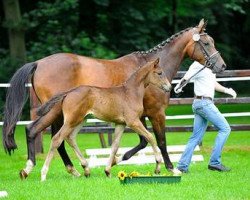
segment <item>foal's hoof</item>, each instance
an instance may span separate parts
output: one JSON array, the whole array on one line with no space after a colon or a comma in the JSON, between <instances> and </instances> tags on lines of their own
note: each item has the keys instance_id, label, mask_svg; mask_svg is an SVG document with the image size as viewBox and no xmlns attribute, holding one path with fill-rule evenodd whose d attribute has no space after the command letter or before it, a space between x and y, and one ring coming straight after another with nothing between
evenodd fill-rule
<instances>
[{"instance_id":1,"label":"foal's hoof","mask_svg":"<svg viewBox=\"0 0 250 200\"><path fill-rule=\"evenodd\" d=\"M26 179L28 176L28 174L22 169L19 173L19 175L21 179L22 180Z\"/></svg>"},{"instance_id":2,"label":"foal's hoof","mask_svg":"<svg viewBox=\"0 0 250 200\"><path fill-rule=\"evenodd\" d=\"M160 169L155 169L154 173L156 174L160 174Z\"/></svg>"},{"instance_id":3,"label":"foal's hoof","mask_svg":"<svg viewBox=\"0 0 250 200\"><path fill-rule=\"evenodd\" d=\"M90 177L90 169L89 168L85 168L84 175L86 178Z\"/></svg>"},{"instance_id":4,"label":"foal's hoof","mask_svg":"<svg viewBox=\"0 0 250 200\"><path fill-rule=\"evenodd\" d=\"M76 177L80 177L82 175L72 166L66 166L66 169L68 173Z\"/></svg>"},{"instance_id":5,"label":"foal's hoof","mask_svg":"<svg viewBox=\"0 0 250 200\"><path fill-rule=\"evenodd\" d=\"M105 173L108 178L111 178L111 174L110 171L106 170L104 170Z\"/></svg>"}]
</instances>

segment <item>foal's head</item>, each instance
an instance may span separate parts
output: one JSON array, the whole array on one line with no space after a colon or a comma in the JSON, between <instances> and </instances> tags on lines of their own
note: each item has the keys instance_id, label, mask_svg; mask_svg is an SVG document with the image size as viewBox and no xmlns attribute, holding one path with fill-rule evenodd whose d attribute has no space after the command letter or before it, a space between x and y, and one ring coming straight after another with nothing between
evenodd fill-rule
<instances>
[{"instance_id":1,"label":"foal's head","mask_svg":"<svg viewBox=\"0 0 250 200\"><path fill-rule=\"evenodd\" d=\"M207 23L202 19L199 23L199 25L193 28L192 31L192 37L190 41L188 43L186 47L186 51L188 55L191 59L195 60L209 68L215 73L221 72L225 70L226 66L226 65L223 59L220 54L216 49L215 47L213 38L206 33L205 34L205 30Z\"/></svg>"},{"instance_id":2,"label":"foal's head","mask_svg":"<svg viewBox=\"0 0 250 200\"><path fill-rule=\"evenodd\" d=\"M169 92L171 89L172 88L171 84L165 75L163 70L162 69L159 65L159 58L155 59L157 60L152 61L148 64L150 65L150 70L148 75L147 76L148 82L156 86L166 92Z\"/></svg>"}]
</instances>

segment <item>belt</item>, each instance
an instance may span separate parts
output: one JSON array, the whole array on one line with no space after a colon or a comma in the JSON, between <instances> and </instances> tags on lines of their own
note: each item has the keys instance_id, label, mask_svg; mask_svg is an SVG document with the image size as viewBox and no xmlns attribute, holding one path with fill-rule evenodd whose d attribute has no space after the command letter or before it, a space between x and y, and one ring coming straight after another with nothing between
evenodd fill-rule
<instances>
[{"instance_id":1,"label":"belt","mask_svg":"<svg viewBox=\"0 0 250 200\"><path fill-rule=\"evenodd\" d=\"M203 99L212 100L210 101L214 100L210 97L200 96L195 96L195 99Z\"/></svg>"}]
</instances>

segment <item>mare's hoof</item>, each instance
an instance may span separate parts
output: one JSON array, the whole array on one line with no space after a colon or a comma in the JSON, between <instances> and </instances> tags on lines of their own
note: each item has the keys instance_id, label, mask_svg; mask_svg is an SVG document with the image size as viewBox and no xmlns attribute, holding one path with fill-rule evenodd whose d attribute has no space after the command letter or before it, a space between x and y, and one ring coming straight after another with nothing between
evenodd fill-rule
<instances>
[{"instance_id":1,"label":"mare's hoof","mask_svg":"<svg viewBox=\"0 0 250 200\"><path fill-rule=\"evenodd\" d=\"M172 169L172 171L174 176L178 176L182 174L182 171L177 168L176 168Z\"/></svg>"},{"instance_id":2,"label":"mare's hoof","mask_svg":"<svg viewBox=\"0 0 250 200\"><path fill-rule=\"evenodd\" d=\"M19 173L19 175L21 179L22 180L26 179L28 176L28 174L22 169Z\"/></svg>"}]
</instances>

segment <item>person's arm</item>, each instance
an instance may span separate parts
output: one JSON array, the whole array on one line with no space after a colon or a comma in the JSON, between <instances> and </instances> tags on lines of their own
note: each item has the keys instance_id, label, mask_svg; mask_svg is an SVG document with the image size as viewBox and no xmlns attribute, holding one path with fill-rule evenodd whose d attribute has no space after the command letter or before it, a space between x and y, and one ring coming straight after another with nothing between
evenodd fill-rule
<instances>
[{"instance_id":1,"label":"person's arm","mask_svg":"<svg viewBox=\"0 0 250 200\"><path fill-rule=\"evenodd\" d=\"M185 74L184 76L175 87L174 90L175 93L177 94L181 92L182 92L182 88L185 87L190 80L190 79L193 75L199 71L200 67L203 67L203 65L202 65L196 61L194 62L190 66L188 70Z\"/></svg>"},{"instance_id":2,"label":"person's arm","mask_svg":"<svg viewBox=\"0 0 250 200\"><path fill-rule=\"evenodd\" d=\"M232 88L227 88L223 86L217 82L215 84L215 90L219 92L225 93L230 95L234 98L236 98L237 94Z\"/></svg>"}]
</instances>

